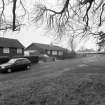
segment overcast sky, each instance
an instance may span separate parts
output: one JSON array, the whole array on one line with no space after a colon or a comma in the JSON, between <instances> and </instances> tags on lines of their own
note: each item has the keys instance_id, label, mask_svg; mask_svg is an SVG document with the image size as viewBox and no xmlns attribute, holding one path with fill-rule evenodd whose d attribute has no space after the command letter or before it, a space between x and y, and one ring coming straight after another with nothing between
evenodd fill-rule
<instances>
[{"instance_id":1,"label":"overcast sky","mask_svg":"<svg viewBox=\"0 0 105 105\"><path fill-rule=\"evenodd\" d=\"M2 38L2 36L3 36L5 37L17 39L26 47L30 44L35 42L37 43L41 43L50 44L53 39L49 38L51 37L46 36L46 34L44 30L42 29L44 28L38 28L38 29L36 28L32 25L27 25L29 26L24 26L21 30L20 32L13 32L15 33L11 32L7 32L3 35L3 34L0 34ZM95 48L96 45L95 44L92 38L91 37L91 41L90 39L87 43L83 44L85 43L78 45L81 46L79 45L83 46L84 44L84 47L89 48ZM47 6L52 7L52 8L55 7L56 4L57 6L58 0L46 0ZM27 2L26 8L29 8L31 10L33 6L33 3L35 3L31 0L26 0ZM66 47L68 47L66 42L62 42L61 45L61 46ZM42 1L44 0L40 0L38 1ZM61 3L60 0L59 1L59 3ZM31 4L32 6L32 7L30 6ZM7 9L8 11L8 8ZM8 12L9 14L9 11Z\"/></svg>"}]
</instances>

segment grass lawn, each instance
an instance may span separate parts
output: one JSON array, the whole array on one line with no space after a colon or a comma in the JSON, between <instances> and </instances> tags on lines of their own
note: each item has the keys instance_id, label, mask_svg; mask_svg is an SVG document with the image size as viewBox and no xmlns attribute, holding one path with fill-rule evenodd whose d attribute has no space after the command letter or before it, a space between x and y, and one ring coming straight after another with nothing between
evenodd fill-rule
<instances>
[{"instance_id":1,"label":"grass lawn","mask_svg":"<svg viewBox=\"0 0 105 105\"><path fill-rule=\"evenodd\" d=\"M104 67L97 67L91 66L91 68L89 67L85 67L81 69L81 67L77 70L73 70L76 72L67 71L63 73L59 76L53 78L49 77L47 77L41 78L36 80L34 77L30 76L29 76L26 78L16 79L3 82L0 83L0 105L105 105L105 76ZM86 70L83 72L81 72L81 70ZM91 71L92 69L92 72L88 72ZM98 70L95 69L98 68ZM95 72L93 71L96 70Z\"/></svg>"},{"instance_id":2,"label":"grass lawn","mask_svg":"<svg viewBox=\"0 0 105 105\"><path fill-rule=\"evenodd\" d=\"M62 75L56 78L52 79L46 78L43 80L37 80L37 81L30 77L31 80L27 79L22 80L12 81L7 82L0 85L0 105L105 105L105 75L103 74L98 74L80 73L73 73L67 72ZM3 87L4 85L4 89Z\"/></svg>"}]
</instances>

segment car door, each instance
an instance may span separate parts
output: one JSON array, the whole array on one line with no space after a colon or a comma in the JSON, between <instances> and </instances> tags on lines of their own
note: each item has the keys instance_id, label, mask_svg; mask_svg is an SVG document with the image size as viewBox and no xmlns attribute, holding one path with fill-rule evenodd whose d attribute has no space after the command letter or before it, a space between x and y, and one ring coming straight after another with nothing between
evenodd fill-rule
<instances>
[{"instance_id":1,"label":"car door","mask_svg":"<svg viewBox=\"0 0 105 105\"><path fill-rule=\"evenodd\" d=\"M29 64L30 66L30 61L28 59L24 59L23 62L24 68L26 69Z\"/></svg>"},{"instance_id":2,"label":"car door","mask_svg":"<svg viewBox=\"0 0 105 105\"><path fill-rule=\"evenodd\" d=\"M22 63L20 59L18 61L17 59L15 63L14 64L14 70L20 70L22 65Z\"/></svg>"},{"instance_id":3,"label":"car door","mask_svg":"<svg viewBox=\"0 0 105 105\"><path fill-rule=\"evenodd\" d=\"M21 59L20 62L20 69L22 70L26 68L27 66L27 60L25 59Z\"/></svg>"},{"instance_id":4,"label":"car door","mask_svg":"<svg viewBox=\"0 0 105 105\"><path fill-rule=\"evenodd\" d=\"M21 61L22 67L20 68L25 69L26 67L26 60L24 59L21 60L22 62Z\"/></svg>"}]
</instances>

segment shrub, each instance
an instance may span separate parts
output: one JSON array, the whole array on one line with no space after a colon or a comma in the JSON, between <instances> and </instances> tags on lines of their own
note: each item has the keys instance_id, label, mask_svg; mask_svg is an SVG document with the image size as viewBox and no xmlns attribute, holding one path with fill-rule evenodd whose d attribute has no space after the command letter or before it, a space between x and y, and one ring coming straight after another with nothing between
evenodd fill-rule
<instances>
[{"instance_id":1,"label":"shrub","mask_svg":"<svg viewBox=\"0 0 105 105\"><path fill-rule=\"evenodd\" d=\"M76 53L73 51L68 53L67 52L64 56L64 60L65 59L75 58L76 57Z\"/></svg>"},{"instance_id":2,"label":"shrub","mask_svg":"<svg viewBox=\"0 0 105 105\"><path fill-rule=\"evenodd\" d=\"M0 64L4 63L9 61L10 58L6 56L1 56L0 59Z\"/></svg>"},{"instance_id":3,"label":"shrub","mask_svg":"<svg viewBox=\"0 0 105 105\"><path fill-rule=\"evenodd\" d=\"M26 58L30 60L32 64L33 63L38 63L39 61L39 56L24 56L24 58Z\"/></svg>"}]
</instances>

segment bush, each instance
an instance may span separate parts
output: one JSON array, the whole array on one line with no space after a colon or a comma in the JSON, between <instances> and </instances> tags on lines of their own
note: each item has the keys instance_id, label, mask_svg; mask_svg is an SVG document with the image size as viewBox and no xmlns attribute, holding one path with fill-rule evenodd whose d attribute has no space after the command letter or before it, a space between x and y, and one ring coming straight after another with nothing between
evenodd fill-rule
<instances>
[{"instance_id":1,"label":"bush","mask_svg":"<svg viewBox=\"0 0 105 105\"><path fill-rule=\"evenodd\" d=\"M8 62L10 58L6 56L2 56L1 58L0 56L0 64Z\"/></svg>"},{"instance_id":2,"label":"bush","mask_svg":"<svg viewBox=\"0 0 105 105\"><path fill-rule=\"evenodd\" d=\"M72 52L67 53L64 55L64 59L76 58L74 57L76 57L76 53L72 51Z\"/></svg>"},{"instance_id":3,"label":"bush","mask_svg":"<svg viewBox=\"0 0 105 105\"><path fill-rule=\"evenodd\" d=\"M24 56L24 58L26 58L30 60L32 64L33 63L38 63L39 61L39 56Z\"/></svg>"}]
</instances>

